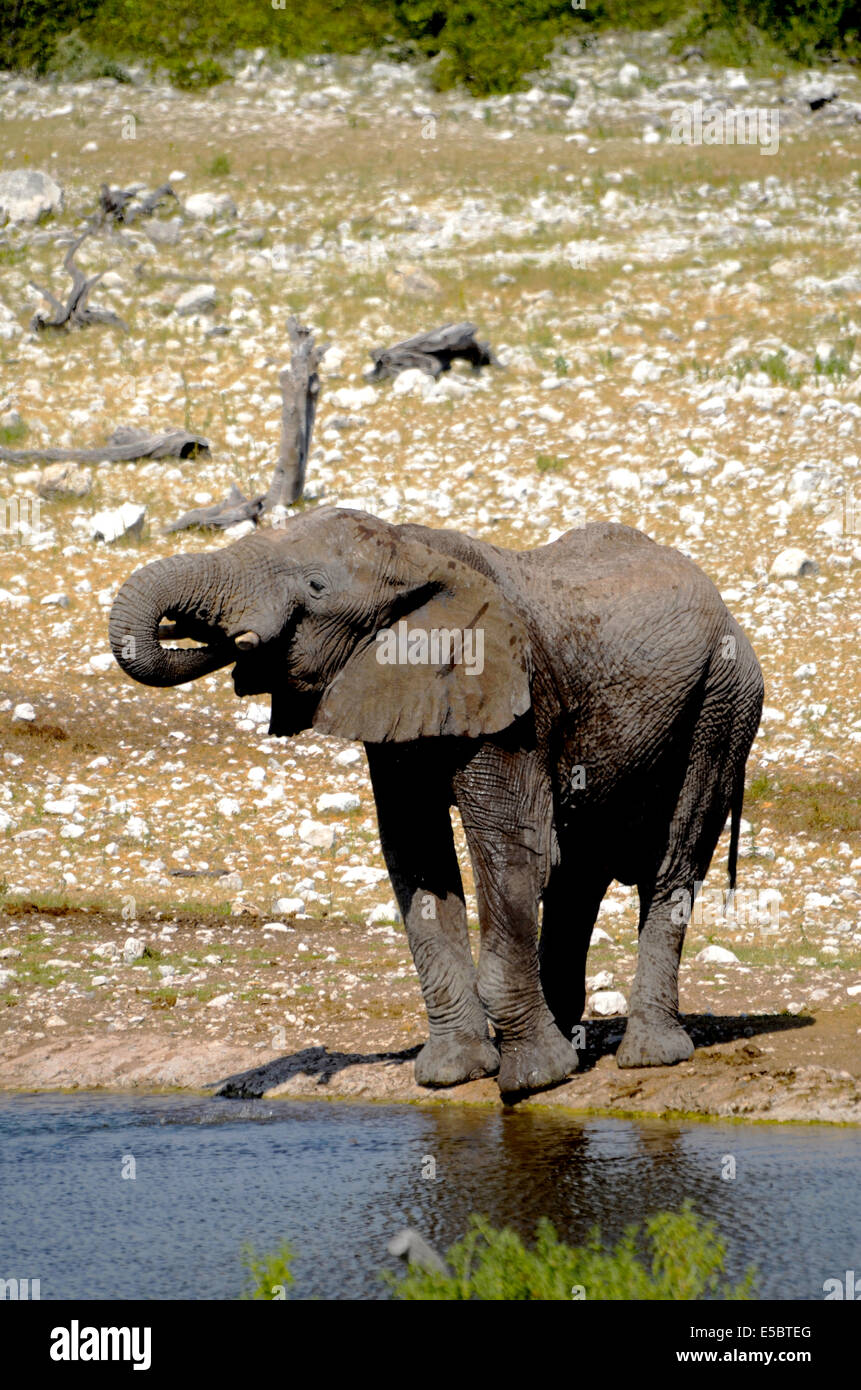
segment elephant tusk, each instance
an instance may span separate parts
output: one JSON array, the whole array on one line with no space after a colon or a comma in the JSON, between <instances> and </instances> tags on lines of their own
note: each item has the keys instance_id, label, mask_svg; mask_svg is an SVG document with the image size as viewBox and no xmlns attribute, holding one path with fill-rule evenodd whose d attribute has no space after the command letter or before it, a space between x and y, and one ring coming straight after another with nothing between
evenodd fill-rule
<instances>
[{"instance_id":1,"label":"elephant tusk","mask_svg":"<svg viewBox=\"0 0 861 1390\"><path fill-rule=\"evenodd\" d=\"M235 646L241 651L249 651L255 649L260 643L260 638L258 634L250 630L238 636L235 640Z\"/></svg>"}]
</instances>

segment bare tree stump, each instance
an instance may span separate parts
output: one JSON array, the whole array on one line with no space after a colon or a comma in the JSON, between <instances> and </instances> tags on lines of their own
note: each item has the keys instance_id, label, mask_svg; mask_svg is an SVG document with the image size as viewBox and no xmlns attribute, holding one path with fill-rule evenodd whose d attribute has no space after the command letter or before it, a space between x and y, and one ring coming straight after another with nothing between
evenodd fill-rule
<instances>
[{"instance_id":1,"label":"bare tree stump","mask_svg":"<svg viewBox=\"0 0 861 1390\"><path fill-rule=\"evenodd\" d=\"M265 511L277 506L291 506L302 494L319 390L319 378L317 369L323 351L314 342L313 333L291 317L287 325L292 350L290 366L280 373L279 380L282 396L282 421L280 451L271 485L265 499Z\"/></svg>"},{"instance_id":2,"label":"bare tree stump","mask_svg":"<svg viewBox=\"0 0 861 1390\"><path fill-rule=\"evenodd\" d=\"M226 499L209 507L193 509L165 528L166 534L189 528L226 528L245 520L257 521L261 515L277 506L290 506L301 498L316 411L319 383L317 368L323 350L314 343L313 332L290 317L287 325L292 349L290 366L281 371L279 380L282 396L281 437L279 453L271 485L267 494L247 500L234 484Z\"/></svg>"},{"instance_id":3,"label":"bare tree stump","mask_svg":"<svg viewBox=\"0 0 861 1390\"><path fill-rule=\"evenodd\" d=\"M476 341L476 325L468 322L445 325L438 329L418 335L388 348L374 348L369 354L374 364L371 380L379 380L395 376L406 369L419 369L436 378L450 369L452 361L457 358L465 360L476 368L487 365L499 365L488 343Z\"/></svg>"}]
</instances>

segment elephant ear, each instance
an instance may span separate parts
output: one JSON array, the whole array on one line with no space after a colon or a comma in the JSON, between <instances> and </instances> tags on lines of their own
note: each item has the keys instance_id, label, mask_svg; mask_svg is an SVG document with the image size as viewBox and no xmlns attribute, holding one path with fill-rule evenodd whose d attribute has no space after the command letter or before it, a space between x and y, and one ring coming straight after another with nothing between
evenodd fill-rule
<instances>
[{"instance_id":1,"label":"elephant ear","mask_svg":"<svg viewBox=\"0 0 861 1390\"><path fill-rule=\"evenodd\" d=\"M385 626L362 641L324 693L313 720L314 728L343 738L371 743L400 742L441 735L475 737L503 730L530 708L530 649L525 627L492 580L451 556L413 540L398 545L399 587Z\"/></svg>"}]
</instances>

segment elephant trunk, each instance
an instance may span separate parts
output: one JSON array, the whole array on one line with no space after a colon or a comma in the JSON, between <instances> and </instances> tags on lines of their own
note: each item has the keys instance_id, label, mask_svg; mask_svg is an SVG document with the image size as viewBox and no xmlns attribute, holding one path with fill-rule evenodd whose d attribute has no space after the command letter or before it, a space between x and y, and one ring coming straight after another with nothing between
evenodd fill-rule
<instances>
[{"instance_id":1,"label":"elephant trunk","mask_svg":"<svg viewBox=\"0 0 861 1390\"><path fill-rule=\"evenodd\" d=\"M109 635L114 657L127 674L147 686L166 687L184 683L224 667L237 659L236 647L221 626L222 610L219 594L225 590L224 555L211 554L179 556L158 560L134 572L121 588L112 606L109 623ZM206 644L195 649L167 649L161 645L165 638L193 637ZM160 628L163 619L173 620L170 626Z\"/></svg>"}]
</instances>

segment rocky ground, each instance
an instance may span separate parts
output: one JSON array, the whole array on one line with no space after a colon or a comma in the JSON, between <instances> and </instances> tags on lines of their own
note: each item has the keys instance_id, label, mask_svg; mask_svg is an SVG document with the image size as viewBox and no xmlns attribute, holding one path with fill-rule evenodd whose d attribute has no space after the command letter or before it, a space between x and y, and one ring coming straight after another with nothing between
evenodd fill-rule
<instances>
[{"instance_id":1,"label":"rocky ground","mask_svg":"<svg viewBox=\"0 0 861 1390\"><path fill-rule=\"evenodd\" d=\"M277 449L286 316L295 312L328 344L305 502L361 506L386 518L450 526L516 548L540 544L584 520L619 519L691 554L715 581L753 641L767 678L766 713L750 761L737 912L722 915L727 840L722 841L683 960L682 1002L702 1047L687 1069L618 1073L610 1056L636 960L636 905L618 884L607 897L592 952L586 1070L551 1098L575 1106L857 1120L861 1013L861 724L857 644L861 550L861 81L851 69L747 75L669 59L663 36L602 37L588 50L566 55L526 94L484 101L433 92L426 71L362 58L267 68L258 54L231 82L199 97L148 84L43 85L0 74L3 170L41 170L47 217L0 228L0 443L11 449L102 446L118 425L189 429L211 441L209 457L44 469L18 456L0 465L5 522L0 553L0 835L0 1085L208 1085L281 1057L251 1089L415 1097L403 1055L422 1040L422 1008L380 855L362 750L311 733L283 744L267 738L264 704L236 701L224 672L174 692L131 686L107 649L106 610L126 574L155 556L222 545L222 537L161 531L180 512L221 499L234 479L247 494L266 490ZM31 281L65 298L64 252L96 208L100 183L153 189L169 178L179 197L149 216L88 238L76 258L86 273L107 272L90 297L127 324L33 333L28 323L44 303ZM466 317L495 345L502 368L367 384L369 349ZM699 100L704 113L757 112L758 144L678 142ZM97 514L125 504L144 510L143 524L112 544L94 538ZM490 1082L457 1093L491 1098Z\"/></svg>"}]
</instances>

